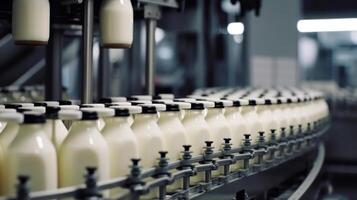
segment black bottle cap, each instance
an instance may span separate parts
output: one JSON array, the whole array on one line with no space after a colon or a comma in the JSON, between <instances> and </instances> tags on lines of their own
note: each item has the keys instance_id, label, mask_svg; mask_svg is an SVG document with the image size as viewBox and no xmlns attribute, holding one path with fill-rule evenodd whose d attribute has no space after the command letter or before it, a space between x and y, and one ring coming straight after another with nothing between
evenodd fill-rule
<instances>
[{"instance_id":1,"label":"black bottle cap","mask_svg":"<svg viewBox=\"0 0 357 200\"><path fill-rule=\"evenodd\" d=\"M238 100L234 100L233 102L233 106L236 107L241 107L242 106L240 101Z\"/></svg>"},{"instance_id":2,"label":"black bottle cap","mask_svg":"<svg viewBox=\"0 0 357 200\"><path fill-rule=\"evenodd\" d=\"M127 97L128 101L136 101L140 99L136 97Z\"/></svg>"},{"instance_id":3,"label":"black bottle cap","mask_svg":"<svg viewBox=\"0 0 357 200\"><path fill-rule=\"evenodd\" d=\"M99 103L105 103L103 104L109 103L113 103L112 99L110 98L101 98L99 101Z\"/></svg>"},{"instance_id":4,"label":"black bottle cap","mask_svg":"<svg viewBox=\"0 0 357 200\"><path fill-rule=\"evenodd\" d=\"M145 114L156 114L157 112L157 110L155 106L153 105L140 105L142 108L142 113Z\"/></svg>"},{"instance_id":5,"label":"black bottle cap","mask_svg":"<svg viewBox=\"0 0 357 200\"><path fill-rule=\"evenodd\" d=\"M58 119L58 112L61 110L60 107L53 106L50 106L46 107L46 112L45 114L47 119Z\"/></svg>"},{"instance_id":6,"label":"black bottle cap","mask_svg":"<svg viewBox=\"0 0 357 200\"><path fill-rule=\"evenodd\" d=\"M166 106L166 111L176 112L180 111L179 106L178 104L175 104L171 103L173 104L168 103L170 104L165 104Z\"/></svg>"},{"instance_id":7,"label":"black bottle cap","mask_svg":"<svg viewBox=\"0 0 357 200\"><path fill-rule=\"evenodd\" d=\"M214 108L224 108L224 106L223 102L217 101L215 101L214 104Z\"/></svg>"},{"instance_id":8,"label":"black bottle cap","mask_svg":"<svg viewBox=\"0 0 357 200\"><path fill-rule=\"evenodd\" d=\"M288 104L292 103L292 99L291 98L287 98L287 102Z\"/></svg>"},{"instance_id":9,"label":"black bottle cap","mask_svg":"<svg viewBox=\"0 0 357 200\"><path fill-rule=\"evenodd\" d=\"M46 107L47 105L47 103L43 102L36 102L35 101L34 106L41 106Z\"/></svg>"},{"instance_id":10,"label":"black bottle cap","mask_svg":"<svg viewBox=\"0 0 357 200\"><path fill-rule=\"evenodd\" d=\"M33 112L29 113L31 112L27 112L25 113L24 114L24 119L23 123L26 124L41 124L46 122L46 119L44 114L37 113Z\"/></svg>"},{"instance_id":11,"label":"black bottle cap","mask_svg":"<svg viewBox=\"0 0 357 200\"><path fill-rule=\"evenodd\" d=\"M5 108L16 109L20 108L23 106L19 104L5 104L5 106L4 104Z\"/></svg>"},{"instance_id":12,"label":"black bottle cap","mask_svg":"<svg viewBox=\"0 0 357 200\"><path fill-rule=\"evenodd\" d=\"M114 108L115 114L114 116L117 117L126 117L130 116L130 114L129 109L125 108Z\"/></svg>"},{"instance_id":13,"label":"black bottle cap","mask_svg":"<svg viewBox=\"0 0 357 200\"><path fill-rule=\"evenodd\" d=\"M82 111L82 120L97 120L98 118L98 114L95 112L86 111Z\"/></svg>"},{"instance_id":14,"label":"black bottle cap","mask_svg":"<svg viewBox=\"0 0 357 200\"><path fill-rule=\"evenodd\" d=\"M249 101L249 105L253 106L257 105L256 100L254 100L250 99Z\"/></svg>"},{"instance_id":15,"label":"black bottle cap","mask_svg":"<svg viewBox=\"0 0 357 200\"><path fill-rule=\"evenodd\" d=\"M66 100L61 100L60 102L59 100L59 105L72 105L74 104L70 101Z\"/></svg>"},{"instance_id":16,"label":"black bottle cap","mask_svg":"<svg viewBox=\"0 0 357 200\"><path fill-rule=\"evenodd\" d=\"M277 100L277 104L282 104L282 100L278 98Z\"/></svg>"},{"instance_id":17,"label":"black bottle cap","mask_svg":"<svg viewBox=\"0 0 357 200\"><path fill-rule=\"evenodd\" d=\"M204 104L203 103L193 102L191 104L191 110L204 110Z\"/></svg>"},{"instance_id":18,"label":"black bottle cap","mask_svg":"<svg viewBox=\"0 0 357 200\"><path fill-rule=\"evenodd\" d=\"M272 103L271 99L265 99L265 105L272 105Z\"/></svg>"}]
</instances>

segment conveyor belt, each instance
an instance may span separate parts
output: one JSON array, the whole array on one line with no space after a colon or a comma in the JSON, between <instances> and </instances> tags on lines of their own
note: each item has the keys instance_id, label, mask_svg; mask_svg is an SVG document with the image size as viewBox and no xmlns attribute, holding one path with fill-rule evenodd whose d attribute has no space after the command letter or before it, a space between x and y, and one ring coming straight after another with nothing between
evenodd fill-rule
<instances>
[{"instance_id":1,"label":"conveyor belt","mask_svg":"<svg viewBox=\"0 0 357 200\"><path fill-rule=\"evenodd\" d=\"M124 193L120 199L139 199L140 195L144 194L150 189L155 188L159 188L160 194L160 199L211 199L232 199L237 191L244 189L250 192L259 192L259 190L266 190L284 181L281 177L286 179L294 175L302 169L306 169L310 160L306 159L318 148L318 154L314 166L304 182L292 196L293 199L298 199L306 190L311 184L316 177L322 165L324 156L324 148L321 142L324 135L328 128L327 124L321 126L316 130L297 138L279 142L275 145L267 145L262 147L248 148L244 145L242 149L232 149L226 152L209 154L206 152L203 156L192 157L179 161L168 163L160 167L160 162L158 167L141 172L137 162L134 162L130 176L103 182L96 184L94 179L86 179L86 186L64 188L53 191L38 192L27 194L29 198L34 200L51 199L56 199L73 196L78 196L78 200L94 196L102 191L116 187L124 187L129 188L131 192ZM245 165L243 169L233 173L226 171L226 173L218 177L212 178L212 173L218 166L225 167L231 165L237 161L244 161ZM180 178L184 178L184 185L186 189L176 191L174 194L167 194L165 186L170 183ZM188 177L195 172L201 172L205 173L205 181L197 185L189 186L189 181ZM256 164L249 164L255 159L268 154L273 151L279 155L272 158ZM165 173L178 167L184 167L170 176ZM156 178L143 184L144 179L156 175ZM195 164L195 168L187 167L191 164ZM190 154L186 147L184 154ZM284 175L278 178L277 174ZM86 177L91 177L89 172ZM214 195L220 194L219 198ZM289 146L294 148L289 150ZM0 200L4 200L6 198L0 198ZM250 180L251 184L247 184ZM227 157L227 152L230 153Z\"/></svg>"}]
</instances>

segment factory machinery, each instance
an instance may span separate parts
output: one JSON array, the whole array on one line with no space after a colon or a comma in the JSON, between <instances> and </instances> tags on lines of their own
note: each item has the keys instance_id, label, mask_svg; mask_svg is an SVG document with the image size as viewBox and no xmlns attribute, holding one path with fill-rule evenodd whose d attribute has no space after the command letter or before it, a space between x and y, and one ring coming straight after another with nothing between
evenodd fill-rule
<instances>
[{"instance_id":1,"label":"factory machinery","mask_svg":"<svg viewBox=\"0 0 357 200\"><path fill-rule=\"evenodd\" d=\"M142 114L155 114L169 111L201 110L204 117L213 109L221 110L220 115L224 114L224 109L232 108L251 107L253 113L260 106L274 106L285 111L285 117L293 112L301 117L299 122L289 117L291 124L287 123L285 118L281 117L279 123L285 125L272 128L268 126L260 126L259 118L249 118L250 127L244 132L228 135L222 132L213 132L218 137L208 138L209 132L200 133L208 139L196 144L187 143L181 146L179 159L168 159L170 151L161 151L155 152L158 161L148 167L147 157L133 158L127 171L128 175L104 180L98 180L99 169L95 166L88 166L83 179L83 184L42 191L32 191L30 181L37 178L27 174L17 174L16 194L0 198L24 200L31 199L90 199L94 198L115 199L245 199L255 198L298 199L303 197L318 176L323 163L325 152L323 143L329 124L329 112L322 95L314 91L292 88L259 89L213 88L199 90L186 98L176 98L169 95L160 95L154 101L155 32L156 22L161 16L161 8L166 7L183 10L185 1L181 0L141 0L133 1L134 8L139 10L146 22L146 60L145 83L147 96L136 96L128 98L111 98L101 101L101 106L93 104L92 83L92 63L94 4L103 1L100 14L100 23L102 46L109 48L129 48L132 43L132 30L134 15L131 1L122 1L126 7L110 12L110 8L116 8L118 1L63 0L56 3L60 6L66 7L67 14L59 13L50 19L48 6L31 4L25 1L15 0L11 11L0 11L1 17L8 19L12 13L12 30L16 43L28 45L40 45L48 43L50 30L52 34L49 46L48 62L52 63L47 79L46 92L46 100L59 100L61 91L59 73L61 68L58 54L59 46L58 28L50 29L50 20L60 24L74 24L81 25L83 41L83 85L81 105L72 110L64 110L65 106L74 106L72 102L35 102L35 104L16 104L5 102L0 121L11 121L15 114L8 110L15 108L15 112L23 121L18 123L36 123L42 120L43 114L55 110L69 129L70 121L76 119L76 114L81 114L77 119L82 118L99 121L106 115L113 117L109 113L117 109L125 110L126 115L134 115L133 121ZM260 1L242 1L241 6L244 13L254 9L259 14ZM43 26L36 27L26 26L26 19L40 21ZM138 105L141 110L128 113L131 108L122 108L126 106ZM120 188L115 197L107 192ZM299 105L310 105L309 109L301 110ZM36 12L28 12L34 16L26 16L23 11L32 10ZM2 186L7 188L16 187L10 185ZM294 106L295 111L288 110ZM112 18L125 20L109 20ZM264 120L270 117L264 115ZM145 146L147 151L151 146ZM292 180L296 176L299 180ZM314 106L321 109L317 111ZM234 138L238 135L242 138Z\"/></svg>"}]
</instances>

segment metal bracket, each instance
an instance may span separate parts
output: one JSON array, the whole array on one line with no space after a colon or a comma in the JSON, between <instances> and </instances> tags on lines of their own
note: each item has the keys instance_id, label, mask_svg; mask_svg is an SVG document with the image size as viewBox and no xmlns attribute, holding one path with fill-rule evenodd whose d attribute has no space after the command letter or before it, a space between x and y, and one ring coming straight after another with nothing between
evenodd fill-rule
<instances>
[{"instance_id":1,"label":"metal bracket","mask_svg":"<svg viewBox=\"0 0 357 200\"><path fill-rule=\"evenodd\" d=\"M147 19L152 19L157 20L161 19L161 11L159 7L154 5L145 5L144 8L144 18Z\"/></svg>"}]
</instances>

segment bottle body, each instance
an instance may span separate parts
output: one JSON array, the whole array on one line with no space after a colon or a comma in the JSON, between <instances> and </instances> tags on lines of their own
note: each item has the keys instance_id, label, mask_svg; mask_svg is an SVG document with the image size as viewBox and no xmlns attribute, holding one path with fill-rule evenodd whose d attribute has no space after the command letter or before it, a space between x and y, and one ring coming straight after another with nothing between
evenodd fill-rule
<instances>
[{"instance_id":1,"label":"bottle body","mask_svg":"<svg viewBox=\"0 0 357 200\"><path fill-rule=\"evenodd\" d=\"M1 132L0 137L0 144L3 148L5 152L6 151L8 147L14 139L15 138L17 134L19 129L19 125L17 123L13 122L7 122L7 124L3 131Z\"/></svg>"},{"instance_id":2,"label":"bottle body","mask_svg":"<svg viewBox=\"0 0 357 200\"><path fill-rule=\"evenodd\" d=\"M57 158L54 146L44 133L42 125L25 124L20 126L18 133L8 148L6 153L5 168L7 174L5 179L6 183L5 190L5 195L14 195L16 191L14 186L17 184L17 175L25 175L30 177L29 187L33 191L52 190L57 188L58 179L57 174L58 174L57 167Z\"/></svg>"},{"instance_id":3,"label":"bottle body","mask_svg":"<svg viewBox=\"0 0 357 200\"><path fill-rule=\"evenodd\" d=\"M132 129L136 137L138 142L139 156L141 160L141 166L144 168L150 168L157 164L157 159L159 156L159 151L163 151L166 150L162 132L159 127L157 123L157 114L138 114L135 116L135 120L132 126Z\"/></svg>"},{"instance_id":4,"label":"bottle body","mask_svg":"<svg viewBox=\"0 0 357 200\"><path fill-rule=\"evenodd\" d=\"M48 119L45 124L44 127L45 132L48 137L52 142L56 149L57 150L59 150L60 146L68 134L68 130L67 129L62 121L63 120L55 119Z\"/></svg>"},{"instance_id":5,"label":"bottle body","mask_svg":"<svg viewBox=\"0 0 357 200\"><path fill-rule=\"evenodd\" d=\"M50 6L48 0L13 0L12 25L12 31L15 43L22 44L39 45L43 44L47 44L49 38L50 24Z\"/></svg>"},{"instance_id":6,"label":"bottle body","mask_svg":"<svg viewBox=\"0 0 357 200\"><path fill-rule=\"evenodd\" d=\"M81 121L75 121L69 131L68 135L63 142L60 148L59 155L59 179L60 187L78 185L83 183L83 175L86 171L86 167L96 167L97 169L96 175L98 181L108 180L109 176L109 152L107 143L97 128L96 120L85 120Z\"/></svg>"},{"instance_id":7,"label":"bottle body","mask_svg":"<svg viewBox=\"0 0 357 200\"><path fill-rule=\"evenodd\" d=\"M130 48L133 41L133 9L130 0L103 0L101 5L100 12L100 25L102 44L104 47L117 48Z\"/></svg>"},{"instance_id":8,"label":"bottle body","mask_svg":"<svg viewBox=\"0 0 357 200\"><path fill-rule=\"evenodd\" d=\"M183 145L187 145L187 135L186 130L182 124L179 118L179 112L162 112L160 118L158 122L159 126L163 133L165 142L167 144L168 152L167 156L171 161L175 161L180 159L181 157L181 153L183 149Z\"/></svg>"},{"instance_id":9,"label":"bottle body","mask_svg":"<svg viewBox=\"0 0 357 200\"><path fill-rule=\"evenodd\" d=\"M125 176L129 174L129 167L127 167L131 165L131 158L139 158L138 147L138 143L133 131L131 129L127 117L117 117L113 118L109 118L105 120L106 125L102 131L103 136L107 142L109 148L110 162L110 177L111 179ZM123 189L114 189L110 191L110 196L114 197L120 193Z\"/></svg>"}]
</instances>

